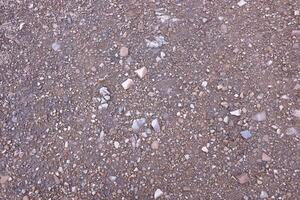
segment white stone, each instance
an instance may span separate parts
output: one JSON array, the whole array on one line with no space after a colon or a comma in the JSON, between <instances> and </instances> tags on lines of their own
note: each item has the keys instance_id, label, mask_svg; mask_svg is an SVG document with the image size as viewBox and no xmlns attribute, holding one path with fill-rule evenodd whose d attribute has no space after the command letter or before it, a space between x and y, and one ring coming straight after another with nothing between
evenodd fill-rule
<instances>
[{"instance_id":1,"label":"white stone","mask_svg":"<svg viewBox=\"0 0 300 200\"><path fill-rule=\"evenodd\" d=\"M242 112L241 109L236 109L238 110L231 111L230 114L236 116L240 116Z\"/></svg>"},{"instance_id":2,"label":"white stone","mask_svg":"<svg viewBox=\"0 0 300 200\"><path fill-rule=\"evenodd\" d=\"M151 41L146 39L147 48L148 47L153 48L157 48L162 46L163 45L168 43L166 42L164 36L159 35L161 36L157 36L156 35L155 40Z\"/></svg>"},{"instance_id":3,"label":"white stone","mask_svg":"<svg viewBox=\"0 0 300 200\"><path fill-rule=\"evenodd\" d=\"M55 42L52 44L52 48L55 52L56 51L60 50L61 45L59 43Z\"/></svg>"},{"instance_id":4,"label":"white stone","mask_svg":"<svg viewBox=\"0 0 300 200\"><path fill-rule=\"evenodd\" d=\"M229 117L227 116L225 116L223 120L224 123L228 124L229 122Z\"/></svg>"},{"instance_id":5,"label":"white stone","mask_svg":"<svg viewBox=\"0 0 300 200\"><path fill-rule=\"evenodd\" d=\"M201 148L202 151L206 153L208 153L208 148L205 146Z\"/></svg>"},{"instance_id":6,"label":"white stone","mask_svg":"<svg viewBox=\"0 0 300 200\"><path fill-rule=\"evenodd\" d=\"M266 117L266 112L264 111L262 112L260 112L256 114L252 117L252 119L259 122L264 121L265 121L267 116Z\"/></svg>"},{"instance_id":7,"label":"white stone","mask_svg":"<svg viewBox=\"0 0 300 200\"><path fill-rule=\"evenodd\" d=\"M103 99L107 101L111 100L110 99L110 96L106 95L108 96L104 96Z\"/></svg>"},{"instance_id":8,"label":"white stone","mask_svg":"<svg viewBox=\"0 0 300 200\"><path fill-rule=\"evenodd\" d=\"M203 23L205 23L209 20L207 18L203 17L202 20Z\"/></svg>"},{"instance_id":9,"label":"white stone","mask_svg":"<svg viewBox=\"0 0 300 200\"><path fill-rule=\"evenodd\" d=\"M262 199L268 198L268 195L266 191L261 191L260 196L261 200Z\"/></svg>"},{"instance_id":10,"label":"white stone","mask_svg":"<svg viewBox=\"0 0 300 200\"><path fill-rule=\"evenodd\" d=\"M135 72L138 76L138 77L142 79L146 74L147 72L147 68L146 67L142 67L142 68L135 70Z\"/></svg>"},{"instance_id":11,"label":"white stone","mask_svg":"<svg viewBox=\"0 0 300 200\"><path fill-rule=\"evenodd\" d=\"M163 24L164 23L170 19L170 16L166 15L160 15L162 16L157 16L160 20Z\"/></svg>"},{"instance_id":12,"label":"white stone","mask_svg":"<svg viewBox=\"0 0 300 200\"><path fill-rule=\"evenodd\" d=\"M133 120L132 127L132 128L134 132L138 132L139 131L141 127L143 127L146 122L146 119L144 118L139 118L141 119L137 119Z\"/></svg>"},{"instance_id":13,"label":"white stone","mask_svg":"<svg viewBox=\"0 0 300 200\"><path fill-rule=\"evenodd\" d=\"M242 6L246 5L247 2L245 0L241 0L238 2L238 6L242 7Z\"/></svg>"},{"instance_id":14,"label":"white stone","mask_svg":"<svg viewBox=\"0 0 300 200\"><path fill-rule=\"evenodd\" d=\"M119 142L115 141L114 142L114 146L115 148L119 148L120 146Z\"/></svg>"},{"instance_id":15,"label":"white stone","mask_svg":"<svg viewBox=\"0 0 300 200\"><path fill-rule=\"evenodd\" d=\"M105 96L110 95L110 92L109 92L107 87L101 87L99 91L100 93L100 95Z\"/></svg>"},{"instance_id":16,"label":"white stone","mask_svg":"<svg viewBox=\"0 0 300 200\"><path fill-rule=\"evenodd\" d=\"M156 132L160 132L160 126L158 120L159 119L154 119L153 121L152 119L151 125Z\"/></svg>"},{"instance_id":17,"label":"white stone","mask_svg":"<svg viewBox=\"0 0 300 200\"><path fill-rule=\"evenodd\" d=\"M124 89L126 90L130 88L134 83L132 79L128 79L121 84Z\"/></svg>"},{"instance_id":18,"label":"white stone","mask_svg":"<svg viewBox=\"0 0 300 200\"><path fill-rule=\"evenodd\" d=\"M102 130L100 133L99 140L102 141L103 141L105 136L105 132Z\"/></svg>"},{"instance_id":19,"label":"white stone","mask_svg":"<svg viewBox=\"0 0 300 200\"><path fill-rule=\"evenodd\" d=\"M294 116L298 118L300 118L300 110L294 110L292 114Z\"/></svg>"},{"instance_id":20,"label":"white stone","mask_svg":"<svg viewBox=\"0 0 300 200\"><path fill-rule=\"evenodd\" d=\"M108 104L106 103L104 103L98 106L99 111L100 110L103 110L108 108Z\"/></svg>"},{"instance_id":21,"label":"white stone","mask_svg":"<svg viewBox=\"0 0 300 200\"><path fill-rule=\"evenodd\" d=\"M113 182L118 178L115 176L109 176L109 180Z\"/></svg>"},{"instance_id":22,"label":"white stone","mask_svg":"<svg viewBox=\"0 0 300 200\"><path fill-rule=\"evenodd\" d=\"M157 189L154 194L154 199L156 199L163 195L163 194L162 190L158 189Z\"/></svg>"},{"instance_id":23,"label":"white stone","mask_svg":"<svg viewBox=\"0 0 300 200\"><path fill-rule=\"evenodd\" d=\"M208 83L207 81L203 81L201 85L203 86L201 87L205 87L209 84Z\"/></svg>"}]
</instances>

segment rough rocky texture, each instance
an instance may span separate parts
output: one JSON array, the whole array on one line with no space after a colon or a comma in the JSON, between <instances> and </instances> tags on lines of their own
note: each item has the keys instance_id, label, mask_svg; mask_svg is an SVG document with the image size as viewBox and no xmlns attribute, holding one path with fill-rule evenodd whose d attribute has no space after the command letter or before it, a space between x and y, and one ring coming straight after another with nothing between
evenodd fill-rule
<instances>
[{"instance_id":1,"label":"rough rocky texture","mask_svg":"<svg viewBox=\"0 0 300 200\"><path fill-rule=\"evenodd\" d=\"M0 199L48 200L123 199L228 199L233 200L250 199L273 199L294 200L300 197L300 157L300 120L299 116L300 90L299 60L300 40L299 14L300 6L298 0L193 0L178 1L138 0L54 0L0 0ZM251 130L252 137L248 139L241 138L240 131ZM147 68L147 74L141 79L135 70ZM134 82L127 91L122 87L122 83L127 80ZM135 119L144 119L142 125L132 126Z\"/></svg>"}]
</instances>

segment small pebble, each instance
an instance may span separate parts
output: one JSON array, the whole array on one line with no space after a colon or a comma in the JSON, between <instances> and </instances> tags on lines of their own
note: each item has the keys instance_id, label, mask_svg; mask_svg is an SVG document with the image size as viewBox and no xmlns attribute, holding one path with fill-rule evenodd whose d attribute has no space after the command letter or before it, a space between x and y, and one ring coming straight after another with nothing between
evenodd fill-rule
<instances>
[{"instance_id":1,"label":"small pebble","mask_svg":"<svg viewBox=\"0 0 300 200\"><path fill-rule=\"evenodd\" d=\"M262 160L267 162L271 161L271 157L264 153L262 153Z\"/></svg>"},{"instance_id":2,"label":"small pebble","mask_svg":"<svg viewBox=\"0 0 300 200\"><path fill-rule=\"evenodd\" d=\"M245 139L248 139L252 137L252 133L248 130L245 130L240 132L241 136Z\"/></svg>"},{"instance_id":3,"label":"small pebble","mask_svg":"<svg viewBox=\"0 0 300 200\"><path fill-rule=\"evenodd\" d=\"M0 184L4 184L8 181L10 177L5 175L0 175Z\"/></svg>"},{"instance_id":4,"label":"small pebble","mask_svg":"<svg viewBox=\"0 0 300 200\"><path fill-rule=\"evenodd\" d=\"M300 118L300 110L294 110L292 114L294 116L298 118Z\"/></svg>"},{"instance_id":5,"label":"small pebble","mask_svg":"<svg viewBox=\"0 0 300 200\"><path fill-rule=\"evenodd\" d=\"M151 41L146 39L147 48L148 47L153 48L157 48L162 46L163 45L168 43L166 42L164 36L160 35L162 36L157 36L156 35L155 40Z\"/></svg>"},{"instance_id":6,"label":"small pebble","mask_svg":"<svg viewBox=\"0 0 300 200\"><path fill-rule=\"evenodd\" d=\"M191 188L188 186L184 186L183 189L184 193L185 192L191 191Z\"/></svg>"},{"instance_id":7,"label":"small pebble","mask_svg":"<svg viewBox=\"0 0 300 200\"><path fill-rule=\"evenodd\" d=\"M224 123L228 124L229 122L229 117L227 116L225 116L223 120Z\"/></svg>"},{"instance_id":8,"label":"small pebble","mask_svg":"<svg viewBox=\"0 0 300 200\"><path fill-rule=\"evenodd\" d=\"M154 194L154 199L156 199L163 195L163 194L162 190L158 189L157 189Z\"/></svg>"},{"instance_id":9,"label":"small pebble","mask_svg":"<svg viewBox=\"0 0 300 200\"><path fill-rule=\"evenodd\" d=\"M55 52L56 51L60 50L60 46L61 47L59 43L55 42L52 44L52 48Z\"/></svg>"},{"instance_id":10,"label":"small pebble","mask_svg":"<svg viewBox=\"0 0 300 200\"><path fill-rule=\"evenodd\" d=\"M207 81L203 81L201 85L201 86L205 88L206 86L207 88L208 82Z\"/></svg>"},{"instance_id":11,"label":"small pebble","mask_svg":"<svg viewBox=\"0 0 300 200\"><path fill-rule=\"evenodd\" d=\"M29 200L29 198L26 194L26 196L23 196L22 200Z\"/></svg>"},{"instance_id":12,"label":"small pebble","mask_svg":"<svg viewBox=\"0 0 300 200\"><path fill-rule=\"evenodd\" d=\"M138 132L144 125L146 123L146 119L144 118L139 118L141 119L137 119L133 120L132 127L132 128L134 132Z\"/></svg>"},{"instance_id":13,"label":"small pebble","mask_svg":"<svg viewBox=\"0 0 300 200\"><path fill-rule=\"evenodd\" d=\"M207 18L203 17L202 20L203 23L205 23L209 20Z\"/></svg>"},{"instance_id":14,"label":"small pebble","mask_svg":"<svg viewBox=\"0 0 300 200\"><path fill-rule=\"evenodd\" d=\"M99 89L100 95L105 96L110 95L110 92L109 92L107 87L102 87Z\"/></svg>"},{"instance_id":15,"label":"small pebble","mask_svg":"<svg viewBox=\"0 0 300 200\"><path fill-rule=\"evenodd\" d=\"M146 67L142 67L142 68L135 70L135 72L138 76L138 77L142 79L146 74L147 72L147 68Z\"/></svg>"},{"instance_id":16,"label":"small pebble","mask_svg":"<svg viewBox=\"0 0 300 200\"><path fill-rule=\"evenodd\" d=\"M262 199L268 198L268 195L266 191L261 191L260 196L261 200Z\"/></svg>"},{"instance_id":17,"label":"small pebble","mask_svg":"<svg viewBox=\"0 0 300 200\"><path fill-rule=\"evenodd\" d=\"M202 151L206 153L208 153L208 148L205 146L201 148Z\"/></svg>"},{"instance_id":18,"label":"small pebble","mask_svg":"<svg viewBox=\"0 0 300 200\"><path fill-rule=\"evenodd\" d=\"M130 88L132 86L133 86L134 83L132 79L128 79L121 84L124 89L126 90Z\"/></svg>"},{"instance_id":19,"label":"small pebble","mask_svg":"<svg viewBox=\"0 0 300 200\"><path fill-rule=\"evenodd\" d=\"M266 112L264 111L262 112L260 112L256 114L252 117L252 119L259 122L267 120L266 119Z\"/></svg>"},{"instance_id":20,"label":"small pebble","mask_svg":"<svg viewBox=\"0 0 300 200\"><path fill-rule=\"evenodd\" d=\"M295 128L293 127L289 127L291 128L287 128L286 133L288 135L296 135L296 136L300 135L299 131Z\"/></svg>"},{"instance_id":21,"label":"small pebble","mask_svg":"<svg viewBox=\"0 0 300 200\"><path fill-rule=\"evenodd\" d=\"M115 148L119 148L120 146L119 142L115 141L114 142L114 146Z\"/></svg>"},{"instance_id":22,"label":"small pebble","mask_svg":"<svg viewBox=\"0 0 300 200\"><path fill-rule=\"evenodd\" d=\"M129 52L128 48L126 47L121 47L120 50L120 55L121 57L125 57L128 56Z\"/></svg>"},{"instance_id":23,"label":"small pebble","mask_svg":"<svg viewBox=\"0 0 300 200\"><path fill-rule=\"evenodd\" d=\"M245 5L246 5L247 2L245 0L241 0L238 2L238 6L241 7Z\"/></svg>"},{"instance_id":24,"label":"small pebble","mask_svg":"<svg viewBox=\"0 0 300 200\"><path fill-rule=\"evenodd\" d=\"M231 111L230 114L234 116L240 116L242 112L241 109L236 109L238 110Z\"/></svg>"},{"instance_id":25,"label":"small pebble","mask_svg":"<svg viewBox=\"0 0 300 200\"><path fill-rule=\"evenodd\" d=\"M244 184L250 181L250 179L248 175L249 174L244 173L244 174L239 175L237 178L240 184Z\"/></svg>"},{"instance_id":26,"label":"small pebble","mask_svg":"<svg viewBox=\"0 0 300 200\"><path fill-rule=\"evenodd\" d=\"M152 119L151 125L153 129L157 132L160 132L160 126L158 120L159 119L154 119L153 121Z\"/></svg>"},{"instance_id":27,"label":"small pebble","mask_svg":"<svg viewBox=\"0 0 300 200\"><path fill-rule=\"evenodd\" d=\"M151 147L153 150L157 150L159 147L159 142L157 141L153 141L151 145Z\"/></svg>"},{"instance_id":28,"label":"small pebble","mask_svg":"<svg viewBox=\"0 0 300 200\"><path fill-rule=\"evenodd\" d=\"M113 182L118 178L115 176L109 176L109 180Z\"/></svg>"}]
</instances>

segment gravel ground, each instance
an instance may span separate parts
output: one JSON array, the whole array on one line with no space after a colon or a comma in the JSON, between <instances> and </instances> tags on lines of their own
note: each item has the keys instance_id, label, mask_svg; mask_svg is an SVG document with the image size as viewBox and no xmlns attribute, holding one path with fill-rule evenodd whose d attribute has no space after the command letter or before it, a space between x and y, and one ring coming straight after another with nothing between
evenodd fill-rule
<instances>
[{"instance_id":1,"label":"gravel ground","mask_svg":"<svg viewBox=\"0 0 300 200\"><path fill-rule=\"evenodd\" d=\"M154 199L208 199L249 200L260 199L293 200L300 199L300 10L300 1L294 0L182 0L54 0L0 0L0 199L45 200Z\"/></svg>"}]
</instances>

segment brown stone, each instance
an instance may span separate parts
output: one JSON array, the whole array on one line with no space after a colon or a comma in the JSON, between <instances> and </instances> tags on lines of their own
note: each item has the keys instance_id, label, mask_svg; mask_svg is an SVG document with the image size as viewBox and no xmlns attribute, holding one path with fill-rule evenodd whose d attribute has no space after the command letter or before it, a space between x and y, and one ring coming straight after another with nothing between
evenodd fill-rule
<instances>
[{"instance_id":1,"label":"brown stone","mask_svg":"<svg viewBox=\"0 0 300 200\"><path fill-rule=\"evenodd\" d=\"M244 184L250 181L250 179L248 175L249 174L244 173L240 175L237 177L237 178L240 184Z\"/></svg>"},{"instance_id":2,"label":"brown stone","mask_svg":"<svg viewBox=\"0 0 300 200\"><path fill-rule=\"evenodd\" d=\"M1 174L0 176L0 184L4 184L8 181L10 177L6 175L2 176Z\"/></svg>"},{"instance_id":3,"label":"brown stone","mask_svg":"<svg viewBox=\"0 0 300 200\"><path fill-rule=\"evenodd\" d=\"M153 150L157 150L159 147L159 142L157 141L153 141L151 145L151 147Z\"/></svg>"},{"instance_id":4,"label":"brown stone","mask_svg":"<svg viewBox=\"0 0 300 200\"><path fill-rule=\"evenodd\" d=\"M264 153L262 153L262 160L267 162L270 161L271 161L271 157Z\"/></svg>"},{"instance_id":5,"label":"brown stone","mask_svg":"<svg viewBox=\"0 0 300 200\"><path fill-rule=\"evenodd\" d=\"M128 56L129 52L128 48L126 47L121 47L120 51L120 55L121 57L125 57Z\"/></svg>"},{"instance_id":6,"label":"brown stone","mask_svg":"<svg viewBox=\"0 0 300 200\"><path fill-rule=\"evenodd\" d=\"M22 200L29 200L29 197L27 195L23 197Z\"/></svg>"}]
</instances>

